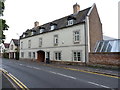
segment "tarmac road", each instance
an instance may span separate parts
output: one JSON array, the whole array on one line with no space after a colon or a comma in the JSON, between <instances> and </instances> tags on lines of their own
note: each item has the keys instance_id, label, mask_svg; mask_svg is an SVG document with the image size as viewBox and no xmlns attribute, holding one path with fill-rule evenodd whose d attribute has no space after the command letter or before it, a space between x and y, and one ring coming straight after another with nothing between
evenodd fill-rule
<instances>
[{"instance_id":1,"label":"tarmac road","mask_svg":"<svg viewBox=\"0 0 120 90\"><path fill-rule=\"evenodd\" d=\"M118 88L118 81L119 79L111 77L99 75L97 74L93 74L85 72L81 72L77 71L67 70L62 68L58 68L47 66L42 63L41 64L39 63L24 62L19 60L20 61L14 60L2 59L2 68L3 68L12 74L17 78L25 85L29 88L106 88Z\"/></svg>"}]
</instances>

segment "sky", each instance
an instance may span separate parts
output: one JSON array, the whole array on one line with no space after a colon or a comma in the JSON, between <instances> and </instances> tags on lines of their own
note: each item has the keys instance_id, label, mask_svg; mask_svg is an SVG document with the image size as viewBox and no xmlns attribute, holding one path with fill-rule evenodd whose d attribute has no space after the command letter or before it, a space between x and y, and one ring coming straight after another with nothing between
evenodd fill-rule
<instances>
[{"instance_id":1,"label":"sky","mask_svg":"<svg viewBox=\"0 0 120 90\"><path fill-rule=\"evenodd\" d=\"M114 38L118 38L118 3L120 0L6 0L5 2L5 6L4 17L2 18L6 19L6 21L9 26L10 27L8 31L5 31L6 38L5 42L8 43L9 43L11 39L19 39L19 36L28 29L30 29L34 27L34 23L35 21L39 21L40 25L47 23L52 21L63 17L69 15L73 13L73 5L77 3L80 5L80 10L82 10L92 6L95 3L97 7L98 12L102 23L103 35L109 36Z\"/></svg>"}]
</instances>

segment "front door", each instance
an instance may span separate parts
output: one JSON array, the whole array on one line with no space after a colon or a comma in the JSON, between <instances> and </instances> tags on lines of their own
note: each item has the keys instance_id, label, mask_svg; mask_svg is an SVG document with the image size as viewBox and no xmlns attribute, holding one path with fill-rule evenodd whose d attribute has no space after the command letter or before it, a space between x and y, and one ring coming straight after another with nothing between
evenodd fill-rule
<instances>
[{"instance_id":1,"label":"front door","mask_svg":"<svg viewBox=\"0 0 120 90\"><path fill-rule=\"evenodd\" d=\"M38 51L37 54L37 61L42 62L46 61L45 60L45 52L43 51Z\"/></svg>"}]
</instances>

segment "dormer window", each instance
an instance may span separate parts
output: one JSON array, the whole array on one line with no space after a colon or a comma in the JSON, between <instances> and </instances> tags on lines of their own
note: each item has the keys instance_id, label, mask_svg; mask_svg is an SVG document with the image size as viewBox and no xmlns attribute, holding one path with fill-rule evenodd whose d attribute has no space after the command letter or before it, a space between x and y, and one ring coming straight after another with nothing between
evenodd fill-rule
<instances>
[{"instance_id":1,"label":"dormer window","mask_svg":"<svg viewBox=\"0 0 120 90\"><path fill-rule=\"evenodd\" d=\"M68 25L73 25L74 24L74 20L72 19L73 20L68 20Z\"/></svg>"},{"instance_id":2,"label":"dormer window","mask_svg":"<svg viewBox=\"0 0 120 90\"><path fill-rule=\"evenodd\" d=\"M52 30L56 29L57 24L55 23L50 23L51 28L49 29Z\"/></svg>"},{"instance_id":3,"label":"dormer window","mask_svg":"<svg viewBox=\"0 0 120 90\"><path fill-rule=\"evenodd\" d=\"M51 30L54 30L55 29L55 25L52 25L51 28Z\"/></svg>"},{"instance_id":4,"label":"dormer window","mask_svg":"<svg viewBox=\"0 0 120 90\"><path fill-rule=\"evenodd\" d=\"M68 26L71 25L73 25L75 20L76 20L76 18L72 16L68 16L68 20L67 18L68 22Z\"/></svg>"},{"instance_id":5,"label":"dormer window","mask_svg":"<svg viewBox=\"0 0 120 90\"><path fill-rule=\"evenodd\" d=\"M23 34L23 39L25 36L25 34Z\"/></svg>"},{"instance_id":6,"label":"dormer window","mask_svg":"<svg viewBox=\"0 0 120 90\"><path fill-rule=\"evenodd\" d=\"M44 27L39 27L39 33L43 33L45 29Z\"/></svg>"},{"instance_id":7,"label":"dormer window","mask_svg":"<svg viewBox=\"0 0 120 90\"><path fill-rule=\"evenodd\" d=\"M35 30L31 30L31 35L34 35L36 31Z\"/></svg>"},{"instance_id":8,"label":"dormer window","mask_svg":"<svg viewBox=\"0 0 120 90\"><path fill-rule=\"evenodd\" d=\"M40 33L43 33L44 29L40 29Z\"/></svg>"}]
</instances>

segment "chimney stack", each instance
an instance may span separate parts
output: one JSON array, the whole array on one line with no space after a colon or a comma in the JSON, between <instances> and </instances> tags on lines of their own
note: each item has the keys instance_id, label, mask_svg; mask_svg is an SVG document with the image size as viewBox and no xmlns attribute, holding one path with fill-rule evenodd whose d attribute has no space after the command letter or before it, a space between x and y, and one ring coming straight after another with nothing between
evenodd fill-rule
<instances>
[{"instance_id":1,"label":"chimney stack","mask_svg":"<svg viewBox=\"0 0 120 90\"><path fill-rule=\"evenodd\" d=\"M76 3L77 4L73 5L73 13L78 13L80 10L80 6Z\"/></svg>"},{"instance_id":2,"label":"chimney stack","mask_svg":"<svg viewBox=\"0 0 120 90\"><path fill-rule=\"evenodd\" d=\"M38 27L39 26L39 22L37 21L35 22L34 23L34 27Z\"/></svg>"}]
</instances>

